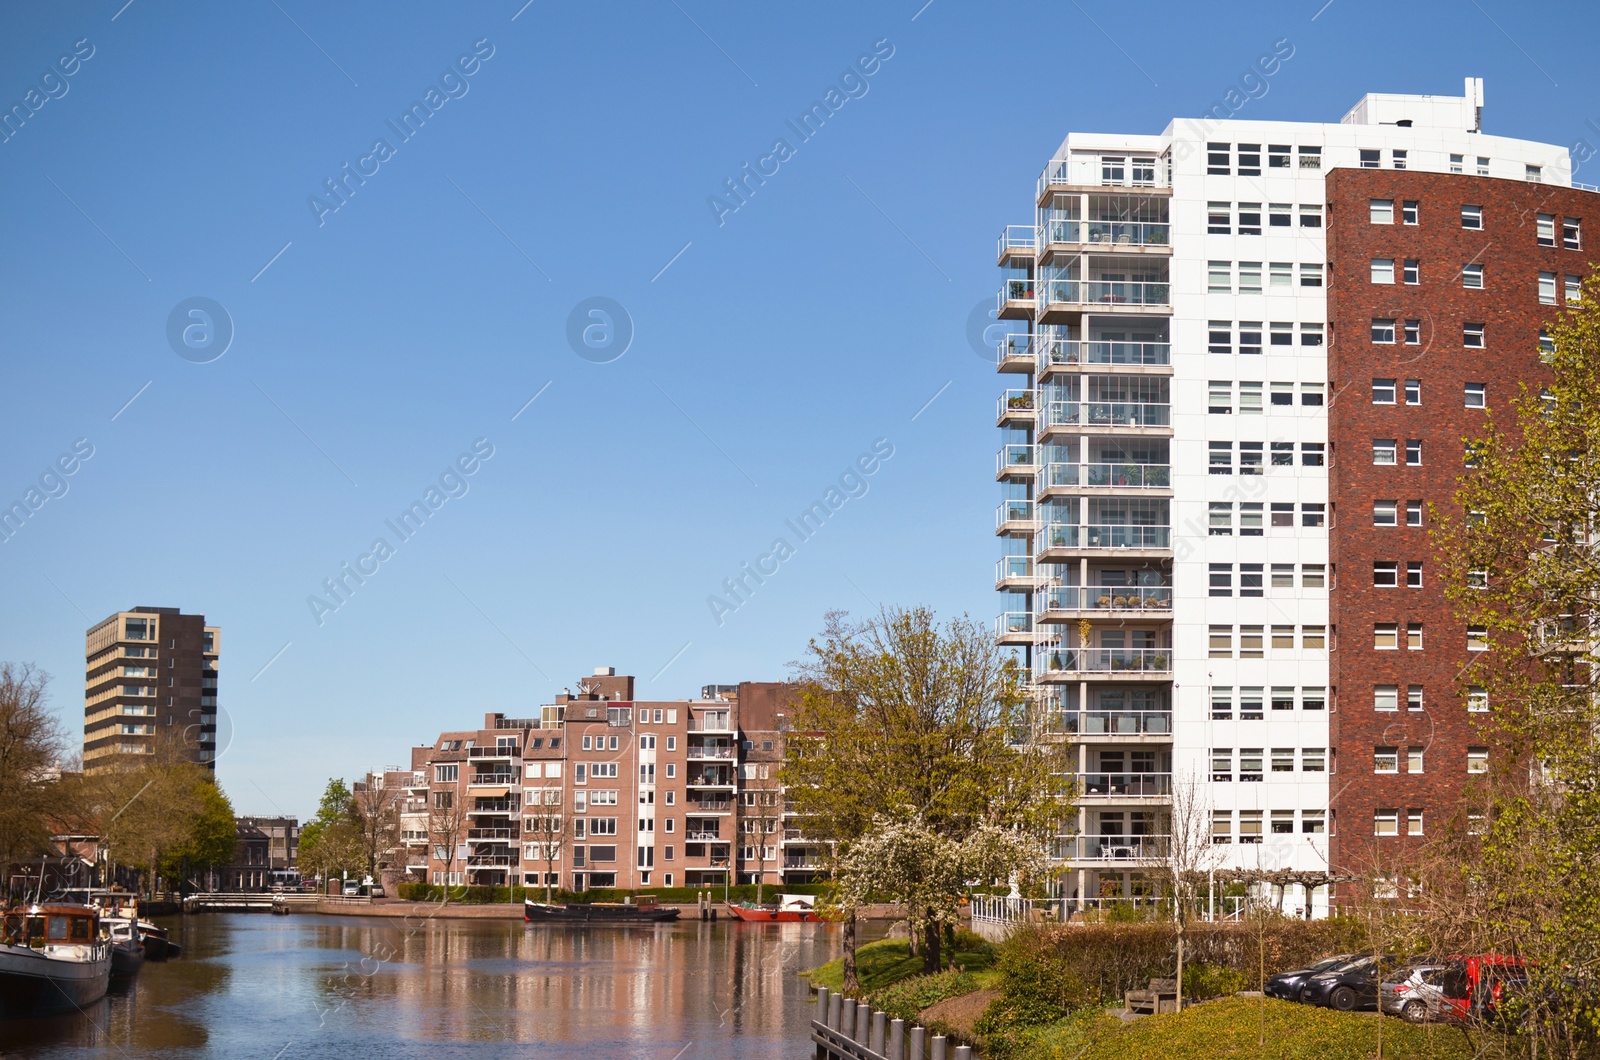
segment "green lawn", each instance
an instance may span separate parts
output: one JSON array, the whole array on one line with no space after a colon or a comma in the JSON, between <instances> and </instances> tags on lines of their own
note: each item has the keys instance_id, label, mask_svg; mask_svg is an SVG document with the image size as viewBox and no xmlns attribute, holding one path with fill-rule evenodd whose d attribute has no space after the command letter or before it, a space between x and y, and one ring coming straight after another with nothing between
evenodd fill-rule
<instances>
[{"instance_id":1,"label":"green lawn","mask_svg":"<svg viewBox=\"0 0 1600 1060\"><path fill-rule=\"evenodd\" d=\"M923 957L911 955L908 942L902 939L885 939L857 947L857 974L864 992L871 993L906 979L923 974ZM976 974L980 985L986 985L994 954L991 946L971 940L963 933L958 938L958 948L951 961L954 966ZM843 988L843 962L842 957L800 974L815 986L837 991Z\"/></svg>"},{"instance_id":2,"label":"green lawn","mask_svg":"<svg viewBox=\"0 0 1600 1060\"><path fill-rule=\"evenodd\" d=\"M1373 1013L1345 1013L1271 999L1231 998L1188 1008L1182 1014L1145 1018L1126 1024L1110 1015L1087 1013L1025 1034L1016 1060L1140 1060L1151 1057L1251 1058L1255 1060L1364 1060L1378 1055L1381 1031L1383 1056L1443 1060L1469 1060L1477 1054L1480 1035L1445 1026L1418 1027L1391 1017L1380 1019ZM1265 1017L1265 1046L1261 1045L1263 1013Z\"/></svg>"}]
</instances>

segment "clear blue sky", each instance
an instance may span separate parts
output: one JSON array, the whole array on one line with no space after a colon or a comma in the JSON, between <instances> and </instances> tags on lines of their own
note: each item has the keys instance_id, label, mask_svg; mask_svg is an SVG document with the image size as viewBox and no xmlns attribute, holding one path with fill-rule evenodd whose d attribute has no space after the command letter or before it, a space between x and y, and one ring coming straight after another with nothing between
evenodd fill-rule
<instances>
[{"instance_id":1,"label":"clear blue sky","mask_svg":"<svg viewBox=\"0 0 1600 1060\"><path fill-rule=\"evenodd\" d=\"M1465 75L1485 77L1487 132L1600 146L1600 73L1588 59L1600 15L1590 4L1320 2L1121 5L983 5L947 0L786 7L664 0L636 4L316 5L290 0L218 5L99 1L7 7L0 42L0 99L10 106L36 85L38 110L0 149L6 253L0 259L0 500L10 504L81 437L95 452L0 550L0 658L36 662L55 675L54 705L80 733L83 630L112 611L146 603L202 612L225 632L220 700L233 730L218 772L240 812L309 812L326 777L407 760L407 747L494 710L523 716L597 664L639 675L641 697L683 698L709 682L781 679L831 607L863 612L881 601L993 617L994 401L1002 382L967 343L968 314L995 291L994 238L1002 224L1030 222L1034 177L1069 129L1158 132L1172 116L1198 116L1285 36L1296 53L1241 116L1335 122L1364 91L1459 93ZM760 557L880 437L894 453L737 611L714 620L706 598ZM233 320L232 347L210 364L179 358L166 338L169 314L191 296L217 301ZM621 358L578 357L566 337L572 308L594 296L624 305L635 335ZM386 526L482 437L494 451L407 542ZM338 610L315 619L306 599L384 536L396 549ZM709 199L746 164L778 171L720 225ZM857 92L806 142L788 125L833 86ZM307 205L346 164L372 174L336 212ZM408 142L389 127L433 85L444 101ZM885 38L871 77L841 76ZM478 40L493 57L442 77ZM85 38L73 74L42 77Z\"/></svg>"}]
</instances>

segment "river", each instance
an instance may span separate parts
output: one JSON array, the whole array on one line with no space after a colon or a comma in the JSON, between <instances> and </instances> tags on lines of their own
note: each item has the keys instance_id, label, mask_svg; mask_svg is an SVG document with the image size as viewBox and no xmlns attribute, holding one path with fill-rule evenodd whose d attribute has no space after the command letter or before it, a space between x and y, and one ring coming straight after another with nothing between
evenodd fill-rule
<instances>
[{"instance_id":1,"label":"river","mask_svg":"<svg viewBox=\"0 0 1600 1060\"><path fill-rule=\"evenodd\" d=\"M497 1057L693 1060L807 1057L811 1013L807 984L794 973L838 956L841 930L836 925L749 925L727 921L585 928L504 921L214 913L164 920L185 951L179 960L147 964L131 984L79 1015L0 1024L0 1056L168 1058ZM863 925L863 940L882 934L882 925Z\"/></svg>"}]
</instances>

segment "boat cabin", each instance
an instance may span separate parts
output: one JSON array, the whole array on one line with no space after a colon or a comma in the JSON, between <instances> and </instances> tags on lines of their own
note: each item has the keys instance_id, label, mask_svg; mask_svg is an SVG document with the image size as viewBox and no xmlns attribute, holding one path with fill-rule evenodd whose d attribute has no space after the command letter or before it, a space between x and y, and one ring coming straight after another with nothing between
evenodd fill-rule
<instances>
[{"instance_id":1,"label":"boat cabin","mask_svg":"<svg viewBox=\"0 0 1600 1060\"><path fill-rule=\"evenodd\" d=\"M91 907L72 905L33 905L6 911L0 934L4 944L48 951L78 946L90 946L97 942L99 934L98 911Z\"/></svg>"}]
</instances>

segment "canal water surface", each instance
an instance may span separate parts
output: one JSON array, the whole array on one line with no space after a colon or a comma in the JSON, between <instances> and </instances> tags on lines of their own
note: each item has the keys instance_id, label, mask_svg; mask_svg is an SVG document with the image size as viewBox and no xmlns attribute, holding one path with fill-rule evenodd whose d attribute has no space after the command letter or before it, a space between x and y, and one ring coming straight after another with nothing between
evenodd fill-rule
<instances>
[{"instance_id":1,"label":"canal water surface","mask_svg":"<svg viewBox=\"0 0 1600 1060\"><path fill-rule=\"evenodd\" d=\"M240 1058L425 1057L643 1058L681 1060L806 1057L812 1007L807 986L795 973L838 956L841 930L834 925L681 922L669 925L584 928L497 921L217 913L167 920L186 951L180 960L146 965L130 986L79 1014L36 1021L0 1022L0 1057L198 1057Z\"/></svg>"}]
</instances>

